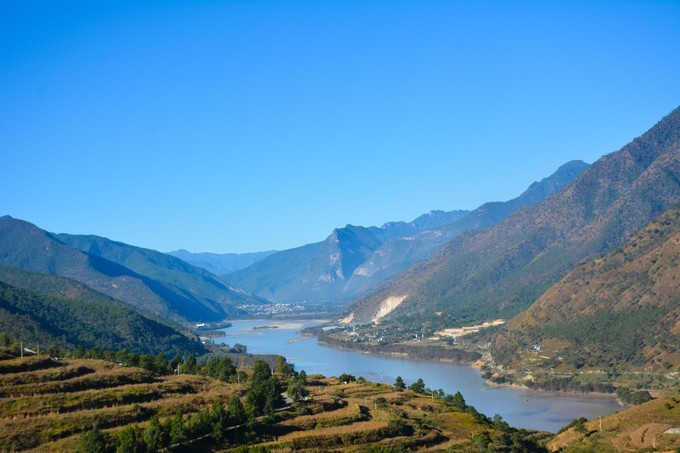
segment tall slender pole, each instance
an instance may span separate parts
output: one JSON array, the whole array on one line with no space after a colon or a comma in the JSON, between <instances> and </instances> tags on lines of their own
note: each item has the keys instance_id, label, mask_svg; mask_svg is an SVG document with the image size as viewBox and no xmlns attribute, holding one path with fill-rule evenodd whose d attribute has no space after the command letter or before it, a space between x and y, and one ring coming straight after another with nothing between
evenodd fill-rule
<instances>
[{"instance_id":1,"label":"tall slender pole","mask_svg":"<svg viewBox=\"0 0 680 453\"><path fill-rule=\"evenodd\" d=\"M20 342L20 350L21 358L23 358L23 342Z\"/></svg>"}]
</instances>

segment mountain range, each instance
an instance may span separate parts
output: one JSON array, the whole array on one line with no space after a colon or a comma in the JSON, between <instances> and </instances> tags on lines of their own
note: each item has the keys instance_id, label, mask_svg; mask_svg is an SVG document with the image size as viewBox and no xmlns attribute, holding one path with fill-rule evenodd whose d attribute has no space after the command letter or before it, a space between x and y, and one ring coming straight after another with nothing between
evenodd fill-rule
<instances>
[{"instance_id":1,"label":"mountain range","mask_svg":"<svg viewBox=\"0 0 680 453\"><path fill-rule=\"evenodd\" d=\"M223 253L225 254L201 252L203 253L193 253L183 249L168 252L169 255L176 257L190 264L207 270L216 275L221 275L237 271L247 267L256 262L277 252L273 250L269 251L246 253Z\"/></svg>"},{"instance_id":2,"label":"mountain range","mask_svg":"<svg viewBox=\"0 0 680 453\"><path fill-rule=\"evenodd\" d=\"M526 309L548 289L582 260L597 257L615 248L657 216L680 200L680 109L676 109L645 133L618 151L601 158L564 187L540 202L519 208L494 226L467 231L447 243L428 259L412 266L405 272L386 282L348 307L342 316L355 322L366 322L374 320L408 323L426 321L434 326L455 326L478 321L510 317Z\"/></svg>"},{"instance_id":3,"label":"mountain range","mask_svg":"<svg viewBox=\"0 0 680 453\"><path fill-rule=\"evenodd\" d=\"M97 291L141 309L177 321L184 322L221 320L238 313L237 305L267 302L230 287L205 270L191 265L177 258L155 251L141 248L95 236L59 235L49 233L28 222L5 216L0 219L0 264L35 272L66 277L81 283Z\"/></svg>"},{"instance_id":4,"label":"mountain range","mask_svg":"<svg viewBox=\"0 0 680 453\"><path fill-rule=\"evenodd\" d=\"M589 164L571 160L512 200L487 203L472 211L433 211L410 222L389 222L380 227L347 226L336 229L323 241L288 250L245 255L192 254L183 250L167 254L92 235L52 234L26 221L0 216L0 330L46 342L62 341L102 348L124 347L141 351L201 351L205 348L179 324L218 321L247 313L240 307L280 302L351 302L337 319L352 324L378 323L395 340L402 326L418 326L430 331L500 318L511 319L505 326L480 334L499 366L526 368L525 358L538 348L549 355L543 365L567 370L601 366L667 369L680 361L678 312L680 288L678 271L680 235L680 107L626 146ZM215 270L247 266L219 276L204 268L212 266Z\"/></svg>"},{"instance_id":5,"label":"mountain range","mask_svg":"<svg viewBox=\"0 0 680 453\"><path fill-rule=\"evenodd\" d=\"M488 203L473 211L432 211L409 222L389 222L380 227L366 227L350 225L336 229L322 242L275 253L241 270L222 276L224 280L251 293L276 302L335 301L346 301L357 297L417 262L428 258L443 244L465 231L494 224L519 207L538 202L565 185L589 165L580 161L574 161L561 166L553 175L533 184L520 196L510 201Z\"/></svg>"}]
</instances>

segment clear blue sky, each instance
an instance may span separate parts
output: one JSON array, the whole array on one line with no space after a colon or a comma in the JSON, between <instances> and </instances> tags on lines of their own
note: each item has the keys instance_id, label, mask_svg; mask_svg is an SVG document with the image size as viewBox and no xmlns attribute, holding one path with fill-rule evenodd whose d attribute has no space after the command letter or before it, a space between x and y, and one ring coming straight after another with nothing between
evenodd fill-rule
<instances>
[{"instance_id":1,"label":"clear blue sky","mask_svg":"<svg viewBox=\"0 0 680 453\"><path fill-rule=\"evenodd\" d=\"M50 231L94 234L165 251L183 247L193 251L236 252L287 248L322 239L335 227L349 223L367 225L412 218L431 209L473 208L486 201L509 199L571 158L592 161L621 147L680 104L680 2L561 2L295 1L190 1L1 1L0 12L0 213L26 219Z\"/></svg>"}]
</instances>

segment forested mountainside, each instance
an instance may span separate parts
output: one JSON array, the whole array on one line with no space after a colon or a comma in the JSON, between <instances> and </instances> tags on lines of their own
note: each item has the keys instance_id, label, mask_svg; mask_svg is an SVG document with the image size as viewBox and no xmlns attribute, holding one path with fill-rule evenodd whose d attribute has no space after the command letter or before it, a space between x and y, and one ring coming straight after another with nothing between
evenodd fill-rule
<instances>
[{"instance_id":1,"label":"forested mountainside","mask_svg":"<svg viewBox=\"0 0 680 453\"><path fill-rule=\"evenodd\" d=\"M177 321L220 320L235 312L236 308L211 297L198 297L196 292L200 282L203 289L211 285L215 288L222 284L211 277L207 272L192 267L180 260L158 253L170 260L177 260L169 264L176 267L167 270L167 274L163 276L162 260L153 263L154 254L147 256L138 249L118 243L111 250L116 252L130 252L130 263L139 269L141 273L96 254L84 252L65 243L54 235L43 230L28 222L5 216L0 219L0 264L41 273L63 276L77 281L95 290L139 308ZM185 279L179 278L183 266L198 274L190 275L184 274ZM237 291L224 290L224 294L234 294L234 300L239 300ZM160 281L148 275L164 277ZM113 243L105 240L102 245ZM250 300L244 296L241 300ZM122 253L115 260L126 254ZM120 258L121 262L129 262Z\"/></svg>"},{"instance_id":2,"label":"forested mountainside","mask_svg":"<svg viewBox=\"0 0 680 453\"><path fill-rule=\"evenodd\" d=\"M72 348L76 346L106 350L126 349L133 352L159 354L200 354L208 351L196 336L182 332L179 326L174 326L151 315L145 315L130 306L84 286L70 279L20 270L0 265L0 331L22 340L26 346L35 350L37 346L57 345Z\"/></svg>"},{"instance_id":3,"label":"forested mountainside","mask_svg":"<svg viewBox=\"0 0 680 453\"><path fill-rule=\"evenodd\" d=\"M504 329L493 337L491 351L496 362L506 367L537 367L566 369L628 367L666 372L677 370L680 365L680 205L676 205L631 237L625 244L603 257L583 262L547 291L527 310L509 321Z\"/></svg>"},{"instance_id":4,"label":"forested mountainside","mask_svg":"<svg viewBox=\"0 0 680 453\"><path fill-rule=\"evenodd\" d=\"M263 303L267 301L252 297L248 294L230 287L213 274L201 268L192 265L176 257L153 250L142 248L92 235L55 234L56 238L64 243L84 252L104 258L114 263L122 265L140 275L159 283L165 288L174 294L181 295L212 310L216 308L228 315L236 313L238 305Z\"/></svg>"},{"instance_id":5,"label":"forested mountainside","mask_svg":"<svg viewBox=\"0 0 680 453\"><path fill-rule=\"evenodd\" d=\"M567 186L540 203L524 207L512 213L496 226L467 232L450 241L429 259L417 264L348 307L343 316L351 315L354 321L370 321L380 312L390 319L406 323L426 321L434 326L454 326L476 321L510 317L529 307L542 293L571 270L576 263L587 257L597 256L616 247L658 215L680 200L680 109L676 109L643 135L621 149L598 160Z\"/></svg>"},{"instance_id":6,"label":"forested mountainside","mask_svg":"<svg viewBox=\"0 0 680 453\"><path fill-rule=\"evenodd\" d=\"M582 161L572 161L560 167L556 172L540 181L533 183L521 196L506 202L486 203L474 211L433 211L410 222L389 222L379 228L348 225L337 229L323 242L276 253L240 271L225 275L224 279L245 290L277 302L332 301L345 301L362 294L416 262L426 259L450 239L467 230L494 224L519 207L538 202L565 185L589 166Z\"/></svg>"},{"instance_id":7,"label":"forested mountainside","mask_svg":"<svg viewBox=\"0 0 680 453\"><path fill-rule=\"evenodd\" d=\"M275 250L269 251L246 253L209 253L205 252L197 253L193 253L183 249L172 251L167 254L174 256L188 263L206 270L216 275L221 275L237 271L247 267L262 259L275 253Z\"/></svg>"}]
</instances>

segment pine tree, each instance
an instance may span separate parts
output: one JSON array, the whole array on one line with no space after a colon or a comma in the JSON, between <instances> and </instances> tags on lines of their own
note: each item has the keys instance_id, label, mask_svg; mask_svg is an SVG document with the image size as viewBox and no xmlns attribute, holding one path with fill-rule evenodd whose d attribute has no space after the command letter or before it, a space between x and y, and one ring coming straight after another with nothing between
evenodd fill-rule
<instances>
[{"instance_id":1,"label":"pine tree","mask_svg":"<svg viewBox=\"0 0 680 453\"><path fill-rule=\"evenodd\" d=\"M118 433L118 446L115 453L141 453L143 450L140 440L140 434L136 426L128 425Z\"/></svg>"},{"instance_id":2,"label":"pine tree","mask_svg":"<svg viewBox=\"0 0 680 453\"><path fill-rule=\"evenodd\" d=\"M153 415L150 421L143 433L143 439L146 446L146 452L153 452L157 451L162 448L162 429L157 415Z\"/></svg>"},{"instance_id":3,"label":"pine tree","mask_svg":"<svg viewBox=\"0 0 680 453\"><path fill-rule=\"evenodd\" d=\"M213 437L219 442L223 440L224 436L224 432L229 425L228 414L225 412L222 399L218 398L213 404L211 411L212 427Z\"/></svg>"},{"instance_id":4,"label":"pine tree","mask_svg":"<svg viewBox=\"0 0 680 453\"><path fill-rule=\"evenodd\" d=\"M227 411L230 419L235 426L239 425L243 423L248 419L247 414L245 409L240 399L236 395L229 398L227 405Z\"/></svg>"},{"instance_id":5,"label":"pine tree","mask_svg":"<svg viewBox=\"0 0 680 453\"><path fill-rule=\"evenodd\" d=\"M185 441L187 438L186 428L185 427L181 409L178 409L175 414L171 420L170 429L170 442L174 444L175 443L179 443Z\"/></svg>"},{"instance_id":6,"label":"pine tree","mask_svg":"<svg viewBox=\"0 0 680 453\"><path fill-rule=\"evenodd\" d=\"M86 432L81 437L77 449L78 452L85 453L104 453L107 449L107 440L105 435L100 431L96 425L94 425L91 430Z\"/></svg>"},{"instance_id":7,"label":"pine tree","mask_svg":"<svg viewBox=\"0 0 680 453\"><path fill-rule=\"evenodd\" d=\"M425 386L424 381L420 377L417 381L409 386L409 389L417 393L423 393L425 390Z\"/></svg>"}]
</instances>

